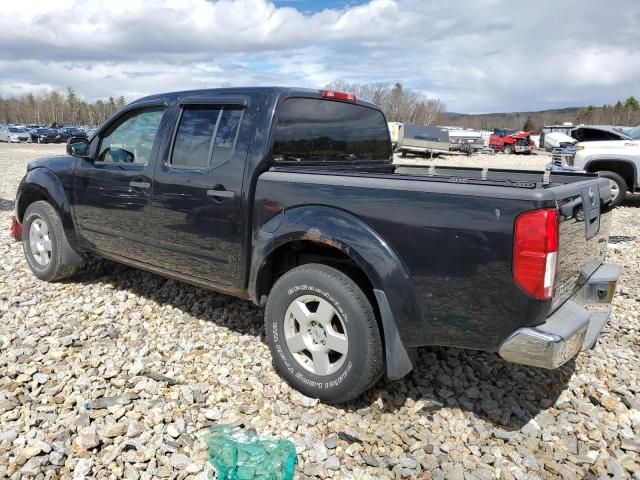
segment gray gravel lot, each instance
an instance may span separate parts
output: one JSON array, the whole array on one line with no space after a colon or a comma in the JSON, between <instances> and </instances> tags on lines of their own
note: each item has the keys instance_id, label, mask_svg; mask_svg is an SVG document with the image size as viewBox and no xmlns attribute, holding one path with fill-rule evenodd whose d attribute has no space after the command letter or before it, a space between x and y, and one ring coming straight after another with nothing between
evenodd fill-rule
<instances>
[{"instance_id":1,"label":"gray gravel lot","mask_svg":"<svg viewBox=\"0 0 640 480\"><path fill-rule=\"evenodd\" d=\"M615 210L609 260L625 266L614 304L614 314L595 348L553 372L508 364L492 354L446 348L422 348L416 369L401 382L379 384L359 400L344 406L326 406L295 392L275 374L264 338L261 310L251 304L106 261L94 261L81 276L55 285L41 282L30 274L19 243L11 242L8 231L15 191L30 159L64 151L64 146L0 144L0 478L212 478L214 473L206 458L206 427L216 423L241 423L261 434L289 438L297 445L299 478L412 478L435 479L640 478L640 281L640 195ZM439 159L438 164L542 168L548 157L495 156Z\"/></svg>"}]
</instances>

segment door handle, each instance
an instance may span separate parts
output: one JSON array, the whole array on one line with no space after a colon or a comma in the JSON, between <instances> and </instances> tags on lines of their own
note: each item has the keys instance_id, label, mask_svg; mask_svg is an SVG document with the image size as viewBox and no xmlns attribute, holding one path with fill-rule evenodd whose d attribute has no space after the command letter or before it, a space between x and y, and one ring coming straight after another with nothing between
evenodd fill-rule
<instances>
[{"instance_id":1,"label":"door handle","mask_svg":"<svg viewBox=\"0 0 640 480\"><path fill-rule=\"evenodd\" d=\"M208 196L215 197L234 198L235 196L235 192L227 190L223 190L211 189L206 192Z\"/></svg>"},{"instance_id":2,"label":"door handle","mask_svg":"<svg viewBox=\"0 0 640 480\"><path fill-rule=\"evenodd\" d=\"M151 184L148 182L134 181L130 181L132 182L129 182L130 187L137 188L145 189L150 188Z\"/></svg>"}]
</instances>

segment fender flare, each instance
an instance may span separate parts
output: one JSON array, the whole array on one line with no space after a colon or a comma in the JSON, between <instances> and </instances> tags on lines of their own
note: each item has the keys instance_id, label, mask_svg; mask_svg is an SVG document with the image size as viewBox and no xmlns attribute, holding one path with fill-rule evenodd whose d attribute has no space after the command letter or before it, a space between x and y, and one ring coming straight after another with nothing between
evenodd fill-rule
<instances>
[{"instance_id":1,"label":"fender flare","mask_svg":"<svg viewBox=\"0 0 640 480\"><path fill-rule=\"evenodd\" d=\"M63 239L61 239L62 259L66 265L75 266L82 266L84 263L84 258L77 252L81 250L77 246L77 239L70 206L64 187L54 172L44 167L37 167L27 172L18 189L18 194L16 200L16 216L18 221L22 223L22 217L27 206L23 204L21 200L24 192L35 190L45 197L56 211L60 217L65 235Z\"/></svg>"},{"instance_id":2,"label":"fender flare","mask_svg":"<svg viewBox=\"0 0 640 480\"><path fill-rule=\"evenodd\" d=\"M384 334L387 377L392 380L401 378L411 371L413 367L407 348L410 343L411 332L422 322L423 328L427 328L428 324L422 321L423 317L409 273L398 255L385 240L370 226L360 219L342 210L320 206L305 206L291 209L273 218L260 228L254 236L251 267L249 279L249 295L258 304L258 277L271 254L279 248L291 242L302 240L316 242L339 250L352 259L363 271L373 286Z\"/></svg>"},{"instance_id":3,"label":"fender flare","mask_svg":"<svg viewBox=\"0 0 640 480\"><path fill-rule=\"evenodd\" d=\"M588 171L590 165L595 163L602 162L617 162L628 165L632 168L633 172L632 184L630 187L630 191L634 191L636 187L640 182L640 178L638 175L638 170L636 164L632 161L627 159L623 159L615 157L606 157L604 158L592 158L586 161L584 167L584 171Z\"/></svg>"}]
</instances>

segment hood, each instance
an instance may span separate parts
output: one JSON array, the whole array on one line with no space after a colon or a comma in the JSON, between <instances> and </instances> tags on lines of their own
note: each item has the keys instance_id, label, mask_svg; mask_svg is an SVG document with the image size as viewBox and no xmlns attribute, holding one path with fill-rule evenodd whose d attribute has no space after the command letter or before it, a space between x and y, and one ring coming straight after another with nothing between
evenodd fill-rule
<instances>
[{"instance_id":1,"label":"hood","mask_svg":"<svg viewBox=\"0 0 640 480\"><path fill-rule=\"evenodd\" d=\"M33 160L29 163L27 167L27 171L33 170L33 169L41 167L47 168L54 171L65 169L72 168L77 158L67 155L60 155L58 156L46 157Z\"/></svg>"},{"instance_id":2,"label":"hood","mask_svg":"<svg viewBox=\"0 0 640 480\"><path fill-rule=\"evenodd\" d=\"M598 149L607 149L611 150L626 149L632 148L640 150L640 140L605 140L601 141L595 141L581 142L576 144L576 146L581 147L580 150L585 149L585 150Z\"/></svg>"},{"instance_id":3,"label":"hood","mask_svg":"<svg viewBox=\"0 0 640 480\"><path fill-rule=\"evenodd\" d=\"M510 135L508 136L514 138L519 139L530 138L530 136L534 133L536 133L534 131L531 131L527 132L523 132L515 134Z\"/></svg>"}]
</instances>

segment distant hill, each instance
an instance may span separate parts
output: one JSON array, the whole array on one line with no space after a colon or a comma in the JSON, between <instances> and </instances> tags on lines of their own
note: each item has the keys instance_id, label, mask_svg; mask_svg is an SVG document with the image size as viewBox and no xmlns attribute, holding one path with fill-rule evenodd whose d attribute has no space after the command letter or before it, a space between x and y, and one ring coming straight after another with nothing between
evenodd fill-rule
<instances>
[{"instance_id":1,"label":"distant hill","mask_svg":"<svg viewBox=\"0 0 640 480\"><path fill-rule=\"evenodd\" d=\"M529 118L534 130L540 130L544 125L555 124L566 122L571 122L575 123L579 113L583 110L582 107L566 107L568 108L553 109L538 111L508 112L502 112L475 114L467 114L455 112L446 112L446 122L453 125L485 130L492 130L496 128L522 129Z\"/></svg>"}]
</instances>

